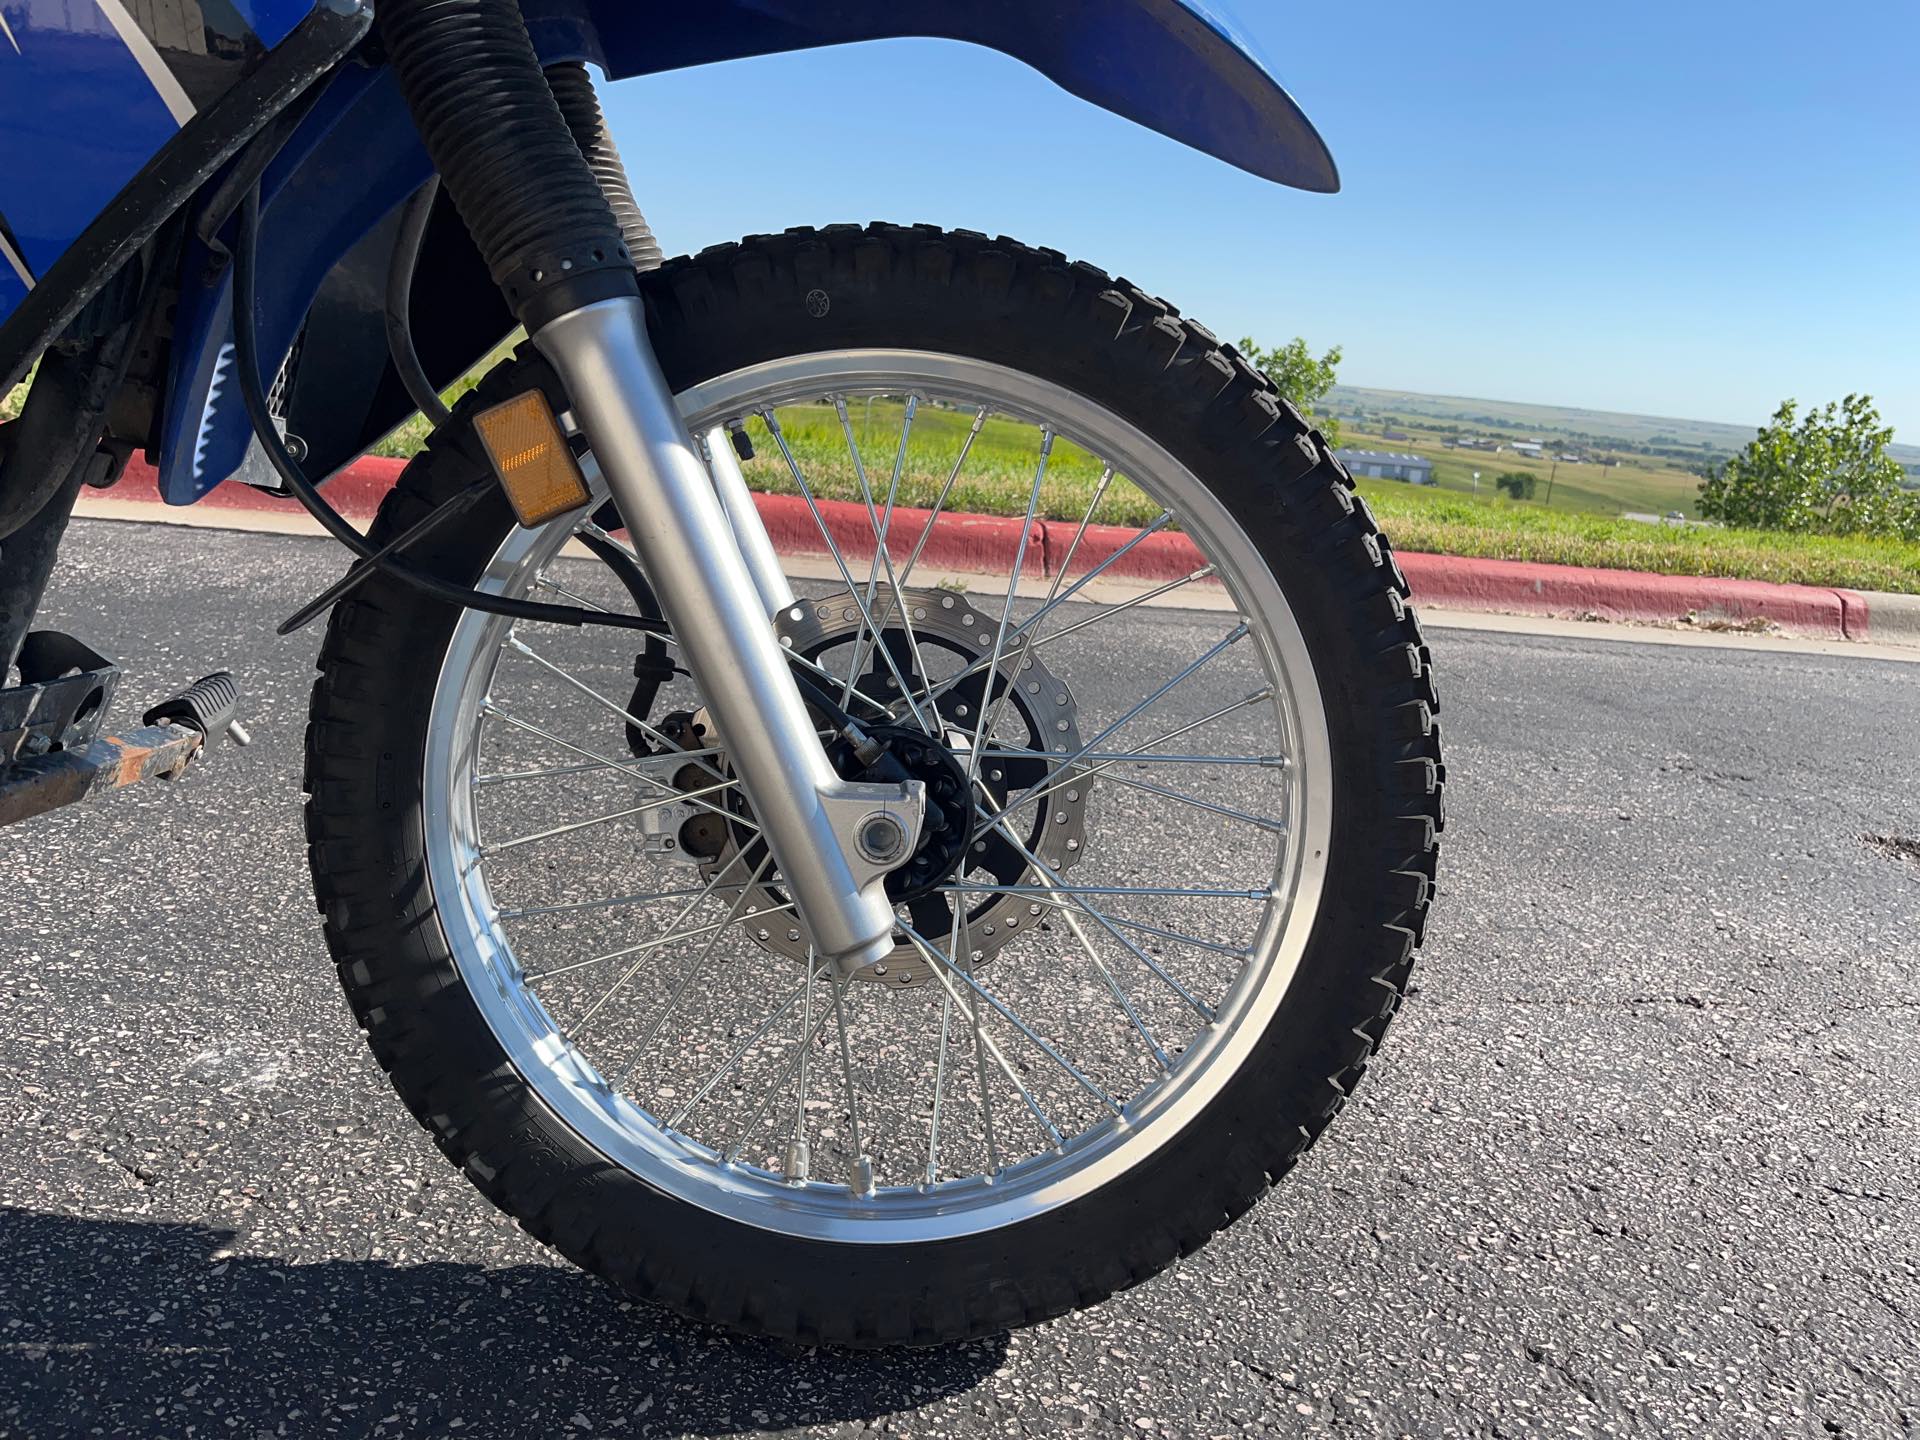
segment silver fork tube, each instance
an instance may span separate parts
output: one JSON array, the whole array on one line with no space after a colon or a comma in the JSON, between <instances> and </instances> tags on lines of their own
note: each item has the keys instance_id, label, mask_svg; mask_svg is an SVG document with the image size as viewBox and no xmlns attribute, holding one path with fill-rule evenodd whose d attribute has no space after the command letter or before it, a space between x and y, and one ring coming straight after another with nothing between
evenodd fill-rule
<instances>
[{"instance_id":1,"label":"silver fork tube","mask_svg":"<svg viewBox=\"0 0 1920 1440\"><path fill-rule=\"evenodd\" d=\"M769 615L794 605L795 597L739 465L730 437L724 427L714 426L701 438L708 455L713 484L764 608Z\"/></svg>"},{"instance_id":2,"label":"silver fork tube","mask_svg":"<svg viewBox=\"0 0 1920 1440\"><path fill-rule=\"evenodd\" d=\"M847 972L883 960L893 947L894 911L884 891L884 871L855 851L851 837L879 813L899 823L909 855L920 826L921 788L847 783L836 774L821 748L725 510L677 407L645 332L642 304L634 297L592 303L543 325L534 338L558 372L620 513L783 876L817 949Z\"/></svg>"}]
</instances>

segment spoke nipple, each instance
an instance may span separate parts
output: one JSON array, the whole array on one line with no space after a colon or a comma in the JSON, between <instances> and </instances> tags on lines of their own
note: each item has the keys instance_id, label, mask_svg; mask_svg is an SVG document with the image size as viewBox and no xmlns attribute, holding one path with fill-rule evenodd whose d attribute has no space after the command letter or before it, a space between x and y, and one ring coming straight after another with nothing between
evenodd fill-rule
<instances>
[{"instance_id":1,"label":"spoke nipple","mask_svg":"<svg viewBox=\"0 0 1920 1440\"><path fill-rule=\"evenodd\" d=\"M874 1168L872 1158L861 1154L852 1161L849 1172L849 1188L856 1196L871 1196L875 1189Z\"/></svg>"},{"instance_id":2,"label":"spoke nipple","mask_svg":"<svg viewBox=\"0 0 1920 1440\"><path fill-rule=\"evenodd\" d=\"M810 1162L810 1150L806 1141L797 1139L788 1143L783 1169L787 1184L797 1186L805 1183L809 1176Z\"/></svg>"}]
</instances>

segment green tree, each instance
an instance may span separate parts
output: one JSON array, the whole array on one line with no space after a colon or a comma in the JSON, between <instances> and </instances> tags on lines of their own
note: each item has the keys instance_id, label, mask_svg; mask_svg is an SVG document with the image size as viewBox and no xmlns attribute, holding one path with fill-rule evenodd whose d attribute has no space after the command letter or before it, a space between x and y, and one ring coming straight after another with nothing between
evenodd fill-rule
<instances>
[{"instance_id":1,"label":"green tree","mask_svg":"<svg viewBox=\"0 0 1920 1440\"><path fill-rule=\"evenodd\" d=\"M1501 474L1495 478L1495 486L1508 494L1509 498L1516 501L1534 499L1537 487L1537 477L1531 473L1522 471L1509 471Z\"/></svg>"},{"instance_id":2,"label":"green tree","mask_svg":"<svg viewBox=\"0 0 1920 1440\"><path fill-rule=\"evenodd\" d=\"M1870 396L1848 395L1844 401L1800 413L1796 400L1786 400L1743 452L1712 470L1701 486L1700 512L1708 518L1747 528L1920 539L1920 497L1901 490L1901 466L1885 453L1894 431L1884 426Z\"/></svg>"},{"instance_id":3,"label":"green tree","mask_svg":"<svg viewBox=\"0 0 1920 1440\"><path fill-rule=\"evenodd\" d=\"M1341 425L1333 416L1318 413L1318 406L1336 382L1336 373L1343 356L1342 348L1336 345L1316 359L1303 337L1297 337L1277 349L1262 349L1250 338L1242 338L1237 348L1249 362L1265 372L1283 396L1320 429L1330 445L1339 445Z\"/></svg>"}]
</instances>

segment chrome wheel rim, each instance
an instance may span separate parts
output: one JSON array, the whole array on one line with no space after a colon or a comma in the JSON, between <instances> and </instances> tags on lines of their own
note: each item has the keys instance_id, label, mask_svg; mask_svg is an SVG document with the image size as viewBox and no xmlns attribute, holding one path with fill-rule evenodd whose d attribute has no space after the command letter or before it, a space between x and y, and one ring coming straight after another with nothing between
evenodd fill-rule
<instances>
[{"instance_id":1,"label":"chrome wheel rim","mask_svg":"<svg viewBox=\"0 0 1920 1440\"><path fill-rule=\"evenodd\" d=\"M539 899L514 865L538 872L543 847L591 842L624 875L632 829L665 793L608 740L529 714L511 692L526 675L601 715L625 698L552 658L552 638L473 611L460 617L440 671L427 733L423 808L429 885L459 973L508 1056L549 1107L600 1153L658 1190L730 1219L801 1238L863 1244L911 1243L989 1232L1074 1201L1118 1179L1192 1124L1255 1050L1291 984L1321 899L1333 805L1327 724L1305 642L1272 574L1246 535L1192 472L1138 428L1084 396L995 364L926 352L861 349L768 361L693 387L679 398L694 432L739 419L758 426L815 519L824 511L785 433L796 411L832 396L854 471L863 471L848 401L897 396L907 432L916 406L1026 426L1090 457L1169 511L1213 570L1179 595L1180 584L1108 592L1115 568L1016 578L1012 598L970 596L1006 632L1042 611L1031 636L1098 629L1092 615L1191 616L1170 603L1220 591L1184 628L1208 636L1190 673L1246 656L1268 692L1185 730L1185 756L1143 742L1178 725L1128 732L1121 698L1080 724L1074 760L1112 807L1138 798L1189 814L1160 774L1141 787L1114 753L1184 764L1177 793L1224 831L1241 887L1192 885L1186 877L1215 858L1164 857L1158 875L1102 883L1097 816L1088 818L1085 881L1030 871L1032 900L1051 920L973 974L964 937L911 934L938 986L846 988L737 932L766 918L737 872L702 899L647 872L631 892L658 898L614 921L632 935L600 974L646 973L657 989L626 1018L644 1041L642 1058L624 1069L593 1029L627 1012L619 987L596 1003L559 989L596 965L532 955L593 902ZM485 568L480 587L511 594L581 586L560 557L578 516L509 534ZM526 794L568 768L641 782L580 822L503 821L493 797ZM1271 744L1248 754L1274 802L1260 815L1196 792L1190 776L1222 769L1231 757L1198 753L1207 736L1258 715ZM676 1010L720 990L723 977L760 1009L676 1041ZM858 476L874 531L882 532L902 466ZM1182 902L1211 915L1240 907L1226 936L1159 922ZM1010 995L1060 994L1063 1020L1025 1014ZM502 760L509 741L542 750L542 766ZM760 967L709 958L721 944L755 952ZM870 565L845 562L839 573L861 594ZM1170 662L1140 681L1143 694L1181 671ZM878 1035L883 1023L921 1036L921 1048ZM1026 531L1029 537L1045 465L1038 462ZM1079 1007L1088 993L1107 997L1100 1017ZM681 1084L657 1078L677 1055ZM1186 1014L1184 1035L1159 1017ZM1094 532L1083 518L1071 549Z\"/></svg>"}]
</instances>

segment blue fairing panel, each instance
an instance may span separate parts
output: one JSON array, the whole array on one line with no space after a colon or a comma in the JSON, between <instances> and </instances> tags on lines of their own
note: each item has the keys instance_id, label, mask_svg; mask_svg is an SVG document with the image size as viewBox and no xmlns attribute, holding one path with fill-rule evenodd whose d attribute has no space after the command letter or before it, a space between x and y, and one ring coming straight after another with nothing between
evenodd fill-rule
<instances>
[{"instance_id":1,"label":"blue fairing panel","mask_svg":"<svg viewBox=\"0 0 1920 1440\"><path fill-rule=\"evenodd\" d=\"M1319 192L1338 189L1338 176L1324 142L1277 81L1233 34L1210 0L701 0L522 0L531 31L543 60L590 59L616 79L736 58L910 35L983 44L1026 62L1074 94L1267 179ZM341 73L264 179L259 322L263 354L283 357L327 272L431 173L388 71L349 68ZM191 503L241 466L252 434L231 382L230 270L215 270L218 278L181 296L160 464L163 495L173 503ZM235 8L262 37L295 22L308 0L237 0ZM189 255L190 271L206 257Z\"/></svg>"}]
</instances>

